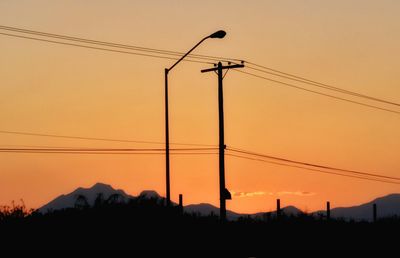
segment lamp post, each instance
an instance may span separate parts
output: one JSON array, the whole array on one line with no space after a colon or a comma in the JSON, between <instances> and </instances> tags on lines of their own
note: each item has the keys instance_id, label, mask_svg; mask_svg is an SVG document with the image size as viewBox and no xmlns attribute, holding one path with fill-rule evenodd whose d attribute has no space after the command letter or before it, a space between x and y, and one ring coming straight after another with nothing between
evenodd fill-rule
<instances>
[{"instance_id":1,"label":"lamp post","mask_svg":"<svg viewBox=\"0 0 400 258\"><path fill-rule=\"evenodd\" d=\"M165 69L165 138L166 160L166 194L167 206L170 206L171 201L170 196L170 170L169 135L169 126L168 103L168 75L171 70L187 56L204 41L209 38L224 38L226 34L226 32L222 30L220 30L216 32L206 37L205 37L200 41L185 54L170 67Z\"/></svg>"}]
</instances>

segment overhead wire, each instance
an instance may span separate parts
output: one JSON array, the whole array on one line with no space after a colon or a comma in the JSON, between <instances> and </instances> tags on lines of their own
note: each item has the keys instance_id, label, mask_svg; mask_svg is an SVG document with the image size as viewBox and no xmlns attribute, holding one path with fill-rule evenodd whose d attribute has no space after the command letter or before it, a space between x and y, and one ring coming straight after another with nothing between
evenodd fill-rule
<instances>
[{"instance_id":1,"label":"overhead wire","mask_svg":"<svg viewBox=\"0 0 400 258\"><path fill-rule=\"evenodd\" d=\"M400 184L400 178L369 173L326 166L291 160L262 154L245 151L241 151L236 149L228 148L228 151L240 153L239 154L225 153L229 156L252 160L260 161L272 164L308 170L322 173L342 176L388 183ZM121 148L55 148L0 148L0 153L15 153L48 154L101 154L128 155L132 154L143 155L165 155L164 149L146 148L137 149ZM217 148L182 148L178 149L171 149L171 155L201 155L218 154L218 152L209 152L213 150L217 150ZM273 161L266 159L272 159Z\"/></svg>"},{"instance_id":2,"label":"overhead wire","mask_svg":"<svg viewBox=\"0 0 400 258\"><path fill-rule=\"evenodd\" d=\"M243 154L254 156L281 161L300 165L313 167L332 170L348 173L356 174L364 176L368 176L379 177L387 179L396 180L400 180L400 177L396 177L386 176L375 173L369 173L358 171L340 168L325 165L315 164L308 162L299 161L290 159L273 156L254 152L248 151L242 149L232 148L228 147L227 150L230 151L238 153Z\"/></svg>"},{"instance_id":3,"label":"overhead wire","mask_svg":"<svg viewBox=\"0 0 400 258\"><path fill-rule=\"evenodd\" d=\"M0 35L4 35L59 44L75 46L107 51L131 54L149 57L177 60L183 53L179 52L122 44L88 39L68 36L25 29L14 27L0 25L0 29L3 30L32 35L59 39L77 42L131 50L146 52L147 53L141 53L117 50L113 49L94 47L90 46L44 39L29 37L6 33L0 33ZM187 57L198 59L203 59L215 61L220 60L233 63L246 62L246 68L268 74L314 86L324 89L348 95L391 105L400 106L400 104L395 102L374 97L322 83L299 76L277 70L266 66L260 65L250 61L245 61L235 58L227 58L203 55L190 55ZM328 97L347 102L394 113L400 114L400 112L386 108L376 106L360 102L331 95L324 93L311 90L295 85L286 83L243 71L237 71L260 78L281 84ZM183 60L185 61L209 64L215 64L213 63L189 59ZM164 56L166 55L172 55L178 57ZM154 53L159 55L149 54L149 53Z\"/></svg>"},{"instance_id":4,"label":"overhead wire","mask_svg":"<svg viewBox=\"0 0 400 258\"><path fill-rule=\"evenodd\" d=\"M0 148L0 153L27 153L50 154L121 154L126 155L124 154L153 155L165 155L165 149L159 148L73 148L55 147L50 148ZM170 154L177 155L193 155L200 154L198 155L209 154L217 154L217 152L210 152L218 150L218 148L170 148Z\"/></svg>"},{"instance_id":5,"label":"overhead wire","mask_svg":"<svg viewBox=\"0 0 400 258\"><path fill-rule=\"evenodd\" d=\"M35 154L73 154L77 155L81 154L106 155L161 155L165 156L165 152L108 152L102 151L104 152L88 151L31 151L27 150L23 151L18 151L14 150L4 151L0 150L0 153L4 153ZM170 155L206 155L217 154L219 153L211 152L171 152Z\"/></svg>"},{"instance_id":6,"label":"overhead wire","mask_svg":"<svg viewBox=\"0 0 400 258\"><path fill-rule=\"evenodd\" d=\"M180 57L185 53L181 52L151 48L132 45L123 44L103 41L89 39L77 37L74 37L63 35L32 30L25 29L14 27L0 25L0 29L15 32L33 35L44 37L47 37L59 39L84 43L98 45L106 46L116 48L126 49L147 52ZM231 62L236 61L242 61L238 59L206 55L194 54L189 54L188 57L190 58L194 58L206 60Z\"/></svg>"},{"instance_id":7,"label":"overhead wire","mask_svg":"<svg viewBox=\"0 0 400 258\"><path fill-rule=\"evenodd\" d=\"M252 67L253 66L246 65L246 68L264 73L280 77L286 79L292 80L298 82L303 83L321 88L330 90L332 91L341 93L346 94L357 97L375 101L400 107L400 103L393 102L359 93L336 87L303 78L292 75L293 76L287 76L286 73L282 75L282 74L271 72L264 70Z\"/></svg>"},{"instance_id":8,"label":"overhead wire","mask_svg":"<svg viewBox=\"0 0 400 258\"><path fill-rule=\"evenodd\" d=\"M136 140L122 139L95 137L74 136L68 135L63 135L44 133L28 132L18 131L0 130L0 133L5 134L23 135L28 136L48 137L55 138L63 138L68 139L85 140L98 141L113 142L128 143L151 144L160 144L164 145L165 143L164 142L152 141ZM191 146L200 146L213 147L217 145L206 144L192 143L188 143L173 142L169 143L172 145Z\"/></svg>"},{"instance_id":9,"label":"overhead wire","mask_svg":"<svg viewBox=\"0 0 400 258\"><path fill-rule=\"evenodd\" d=\"M155 152L157 151L162 152L166 150L162 148L0 148L0 151L55 151L67 151L71 152L75 151L79 152L80 151L84 151L105 152ZM203 151L218 150L218 148L171 148L170 151Z\"/></svg>"},{"instance_id":10,"label":"overhead wire","mask_svg":"<svg viewBox=\"0 0 400 258\"><path fill-rule=\"evenodd\" d=\"M354 178L372 181L379 182L394 184L400 185L400 182L369 177L352 175L341 173L329 171L319 170L321 169L309 168L305 167L291 164L287 164L279 162L266 160L264 159L248 157L241 155L240 155L228 153L226 155L228 156L240 158L245 159L258 161L272 164L289 167L301 169L311 171L327 174L345 177Z\"/></svg>"},{"instance_id":11,"label":"overhead wire","mask_svg":"<svg viewBox=\"0 0 400 258\"><path fill-rule=\"evenodd\" d=\"M400 111L398 111L369 104L364 103L353 100L348 99L336 96L309 89L303 87L288 83L273 79L263 76L248 72L239 70L233 69L234 71L261 79L279 84L300 90L308 92L327 97L334 99L343 101L363 106L375 109L389 112L394 113L398 115L400 115Z\"/></svg>"},{"instance_id":12,"label":"overhead wire","mask_svg":"<svg viewBox=\"0 0 400 258\"><path fill-rule=\"evenodd\" d=\"M120 53L133 55L149 57L164 59L174 60L178 60L178 58L171 57L152 54L148 54L135 52L125 51L113 49L104 48L96 47L85 45L73 43L64 42L45 39L31 37L0 32L0 35L4 35L14 37L28 39L32 40L45 42L58 44L72 46L91 49L100 50L104 51ZM187 60L183 60L183 61L196 63L209 64L213 65L214 63L209 62L186 59Z\"/></svg>"},{"instance_id":13,"label":"overhead wire","mask_svg":"<svg viewBox=\"0 0 400 258\"><path fill-rule=\"evenodd\" d=\"M66 45L93 49L135 55L173 60L178 60L174 56L180 56L184 53L179 52L114 43L48 33L0 25L0 29L10 31L43 37L47 37L93 45L98 45L110 47L113 49L59 41L0 32L1 35ZM227 153L227 155L273 163L326 173L369 180L399 184L389 180L400 180L400 178L386 176L358 171L341 169L322 165L314 164L254 153L230 148L228 150L246 155L261 157L262 159L257 159L240 155ZM246 61L247 68L255 71L268 74L289 80L352 96L391 105L400 106L398 103L374 97L311 80L299 76L284 72L251 62ZM164 154L164 149L154 149L150 150L138 149L122 149L76 148L72 150L73 148L38 148L25 149L11 148L1 148L0 152L51 153L63 153L68 154L72 153L81 154L137 154ZM400 114L398 111L332 95L273 79L263 76L245 71L235 70L235 71L272 82L305 91L343 101L393 113ZM109 141L118 142L128 142L152 144L166 144L161 142L141 141L114 139L44 134L10 131L0 131L0 133L4 133L37 136L89 140ZM192 54L185 61L207 64L215 64L210 62L200 61L201 60L222 61L235 63L244 61L239 59L231 58L225 58L203 55L197 55ZM214 145L178 143L170 143L177 145L200 146L216 146ZM184 151L195 150L200 150L195 148L189 148ZM339 171L340 173L322 170L320 169ZM118 50L113 48L127 49L131 51ZM203 148L202 151L209 150L216 150L212 148L207 149ZM278 160L278 162L264 160L269 159ZM191 153L170 153L173 154L189 154ZM204 154L217 154L215 153L201 153ZM285 164L281 162L290 163Z\"/></svg>"}]
</instances>

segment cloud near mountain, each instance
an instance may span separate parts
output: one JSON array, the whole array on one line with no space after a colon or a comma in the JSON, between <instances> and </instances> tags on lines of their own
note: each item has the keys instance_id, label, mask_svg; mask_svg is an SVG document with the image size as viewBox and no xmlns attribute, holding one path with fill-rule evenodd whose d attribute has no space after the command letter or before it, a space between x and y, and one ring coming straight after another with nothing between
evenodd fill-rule
<instances>
[{"instance_id":1,"label":"cloud near mountain","mask_svg":"<svg viewBox=\"0 0 400 258\"><path fill-rule=\"evenodd\" d=\"M233 190L232 195L235 197L240 197L238 198L247 197L252 197L257 196L268 195L269 193L261 191L251 192L234 192Z\"/></svg>"},{"instance_id":2,"label":"cloud near mountain","mask_svg":"<svg viewBox=\"0 0 400 258\"><path fill-rule=\"evenodd\" d=\"M244 192L240 191L238 192L232 191L233 198L234 197L240 198L249 197L254 197L266 195L273 196L278 195L276 196L286 195L305 196L312 196L316 194L317 193L305 191L282 191L274 193L274 192L257 191L251 192Z\"/></svg>"},{"instance_id":3,"label":"cloud near mountain","mask_svg":"<svg viewBox=\"0 0 400 258\"><path fill-rule=\"evenodd\" d=\"M276 195L287 195L304 196L312 196L316 194L317 193L312 192L302 191L281 191L276 193L278 194Z\"/></svg>"}]
</instances>

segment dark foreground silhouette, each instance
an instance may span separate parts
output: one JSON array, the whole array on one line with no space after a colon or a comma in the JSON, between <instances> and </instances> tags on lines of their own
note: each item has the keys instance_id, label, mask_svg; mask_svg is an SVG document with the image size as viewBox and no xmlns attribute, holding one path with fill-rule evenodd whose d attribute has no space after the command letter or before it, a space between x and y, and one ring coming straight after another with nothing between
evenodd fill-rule
<instances>
[{"instance_id":1,"label":"dark foreground silhouette","mask_svg":"<svg viewBox=\"0 0 400 258\"><path fill-rule=\"evenodd\" d=\"M78 196L75 207L43 214L33 211L28 211L22 206L3 208L0 212L0 223L1 243L5 246L12 244L33 248L28 251L41 250L45 252L56 249L60 253L78 251L100 254L107 251L118 252L127 252L136 256L143 251L148 255L160 252L190 257L213 253L214 255L202 257L211 257L220 252L232 255L221 257L248 257L271 252L298 253L304 252L310 254L322 248L326 251L333 252L343 250L358 250L363 251L382 248L386 250L397 247L397 240L400 229L400 218L394 218L379 220L375 223L361 222L348 222L340 220L328 220L324 217L315 217L304 214L295 216L265 217L261 219L241 218L236 221L220 222L218 216L201 216L194 214L184 214L179 206L165 207L162 199L152 198L133 198L123 202L116 196L105 201L99 196L92 208L88 206L83 196Z\"/></svg>"}]
</instances>

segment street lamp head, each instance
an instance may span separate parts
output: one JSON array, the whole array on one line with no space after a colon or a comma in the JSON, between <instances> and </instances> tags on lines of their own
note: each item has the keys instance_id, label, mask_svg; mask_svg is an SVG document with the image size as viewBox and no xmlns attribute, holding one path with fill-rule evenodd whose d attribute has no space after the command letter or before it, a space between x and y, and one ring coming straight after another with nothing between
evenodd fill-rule
<instances>
[{"instance_id":1,"label":"street lamp head","mask_svg":"<svg viewBox=\"0 0 400 258\"><path fill-rule=\"evenodd\" d=\"M209 36L211 38L224 38L226 34L226 32L222 30L220 30L214 33Z\"/></svg>"}]
</instances>

